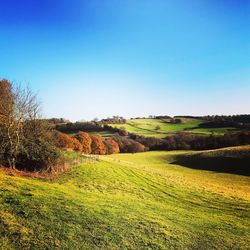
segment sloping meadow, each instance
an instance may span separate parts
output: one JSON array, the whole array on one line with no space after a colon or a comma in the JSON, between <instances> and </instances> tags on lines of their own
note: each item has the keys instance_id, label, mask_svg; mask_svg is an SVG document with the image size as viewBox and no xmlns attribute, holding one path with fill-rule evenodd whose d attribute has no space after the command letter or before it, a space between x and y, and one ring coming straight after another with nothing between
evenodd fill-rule
<instances>
[{"instance_id":1,"label":"sloping meadow","mask_svg":"<svg viewBox=\"0 0 250 250\"><path fill-rule=\"evenodd\" d=\"M249 177L231 174L213 172L188 168L172 163L176 156L187 153L186 152L151 152L136 154L121 154L109 156L102 156L96 161L91 161L75 166L72 171L63 174L53 181L35 179L0 173L0 248L5 249L247 249L250 243L249 238L250 195Z\"/></svg>"}]
</instances>

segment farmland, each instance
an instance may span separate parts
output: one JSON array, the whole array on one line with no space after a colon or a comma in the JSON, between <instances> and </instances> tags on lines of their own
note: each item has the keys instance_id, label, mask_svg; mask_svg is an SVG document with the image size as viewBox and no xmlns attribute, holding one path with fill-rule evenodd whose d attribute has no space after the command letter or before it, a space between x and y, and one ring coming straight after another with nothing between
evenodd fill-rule
<instances>
[{"instance_id":1,"label":"farmland","mask_svg":"<svg viewBox=\"0 0 250 250\"><path fill-rule=\"evenodd\" d=\"M118 128L124 128L129 132L148 137L152 137L163 138L169 135L174 134L178 132L186 132L204 135L208 135L212 134L217 135L222 135L228 132L236 132L237 130L231 127L219 128L200 128L199 125L205 121L199 118L193 119L182 118L181 121L183 122L176 124L172 124L169 119L151 119L130 119L124 124L111 124L111 126Z\"/></svg>"}]
</instances>

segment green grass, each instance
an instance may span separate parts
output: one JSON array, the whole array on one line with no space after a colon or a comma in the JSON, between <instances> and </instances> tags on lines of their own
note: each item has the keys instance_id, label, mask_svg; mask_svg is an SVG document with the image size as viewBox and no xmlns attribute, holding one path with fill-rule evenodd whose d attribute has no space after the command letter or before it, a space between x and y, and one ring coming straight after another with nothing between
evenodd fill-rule
<instances>
[{"instance_id":1,"label":"green grass","mask_svg":"<svg viewBox=\"0 0 250 250\"><path fill-rule=\"evenodd\" d=\"M104 138L110 137L115 134L116 133L114 133L110 131L101 131L99 132L89 132L90 135L98 134L102 136Z\"/></svg>"},{"instance_id":2,"label":"green grass","mask_svg":"<svg viewBox=\"0 0 250 250\"><path fill-rule=\"evenodd\" d=\"M201 119L182 118L182 123L178 124L173 124L169 123L170 119L133 119L127 120L127 124L112 124L110 125L119 128L125 128L128 132L149 137L155 137L162 138L175 133L180 132L187 132L205 135L209 135L211 134L218 135L222 135L228 132L234 132L238 130L231 128L198 128L199 125L205 121ZM156 130L156 126L160 126L160 130Z\"/></svg>"},{"instance_id":3,"label":"green grass","mask_svg":"<svg viewBox=\"0 0 250 250\"><path fill-rule=\"evenodd\" d=\"M115 134L116 133L114 133L110 131L98 131L96 132L89 132L87 133L91 135L98 134L100 135L104 138L111 137L111 136ZM73 137L77 134L75 133L72 133L68 134L69 136Z\"/></svg>"},{"instance_id":4,"label":"green grass","mask_svg":"<svg viewBox=\"0 0 250 250\"><path fill-rule=\"evenodd\" d=\"M71 172L62 175L54 181L49 181L9 175L0 171L0 249L248 249L250 244L249 236L250 232L250 194L249 177L187 168L172 163L178 155L186 154L185 150L177 152L151 152L136 154L121 154L109 156L101 156L99 161L94 161L75 166ZM68 157L76 157L68 152Z\"/></svg>"}]
</instances>

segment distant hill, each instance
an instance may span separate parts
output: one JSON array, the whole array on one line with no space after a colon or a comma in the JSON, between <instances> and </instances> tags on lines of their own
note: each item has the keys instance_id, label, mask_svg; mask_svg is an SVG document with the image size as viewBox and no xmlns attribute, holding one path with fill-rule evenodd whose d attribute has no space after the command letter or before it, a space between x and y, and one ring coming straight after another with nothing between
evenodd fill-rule
<instances>
[{"instance_id":1,"label":"distant hill","mask_svg":"<svg viewBox=\"0 0 250 250\"><path fill-rule=\"evenodd\" d=\"M180 132L186 132L204 135L208 135L212 134L217 135L222 135L229 132L236 132L240 130L235 127L230 126L208 127L201 127L207 121L203 118L185 117L176 117L174 118L163 119L149 118L144 118L132 119L126 120L126 124L109 124L110 126L118 128L122 128L126 129L129 133L133 133L144 136L148 137L152 137L163 138L169 135L174 134Z\"/></svg>"}]
</instances>

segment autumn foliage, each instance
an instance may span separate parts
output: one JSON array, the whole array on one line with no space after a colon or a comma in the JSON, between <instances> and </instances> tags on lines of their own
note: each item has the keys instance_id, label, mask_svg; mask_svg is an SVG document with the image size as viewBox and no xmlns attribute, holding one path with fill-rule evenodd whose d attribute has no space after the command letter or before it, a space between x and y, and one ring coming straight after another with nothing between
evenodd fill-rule
<instances>
[{"instance_id":1,"label":"autumn foliage","mask_svg":"<svg viewBox=\"0 0 250 250\"><path fill-rule=\"evenodd\" d=\"M82 144L75 138L71 138L71 145L70 145L73 150L78 152L82 152L83 148Z\"/></svg>"},{"instance_id":2,"label":"autumn foliage","mask_svg":"<svg viewBox=\"0 0 250 250\"><path fill-rule=\"evenodd\" d=\"M84 132L81 132L81 131L77 133L74 137L74 138L78 140L82 146L82 152L86 154L90 154L91 152L91 146L92 140L88 133Z\"/></svg>"},{"instance_id":3,"label":"autumn foliage","mask_svg":"<svg viewBox=\"0 0 250 250\"><path fill-rule=\"evenodd\" d=\"M114 140L117 142L121 153L131 153L144 152L146 149L144 145L132 139L122 136L117 135L117 136L114 137Z\"/></svg>"},{"instance_id":4,"label":"autumn foliage","mask_svg":"<svg viewBox=\"0 0 250 250\"><path fill-rule=\"evenodd\" d=\"M71 138L69 135L56 131L53 134L53 139L55 144L58 148L71 149L80 152L82 152L82 147L81 143L75 138Z\"/></svg>"},{"instance_id":5,"label":"autumn foliage","mask_svg":"<svg viewBox=\"0 0 250 250\"><path fill-rule=\"evenodd\" d=\"M112 138L109 138L105 140L104 143L106 147L106 154L115 154L120 152L119 146L117 142Z\"/></svg>"},{"instance_id":6,"label":"autumn foliage","mask_svg":"<svg viewBox=\"0 0 250 250\"><path fill-rule=\"evenodd\" d=\"M101 136L97 134L96 135L92 135L91 138L92 139L91 148L92 154L103 155L105 155L107 150L106 151L106 147Z\"/></svg>"}]
</instances>

